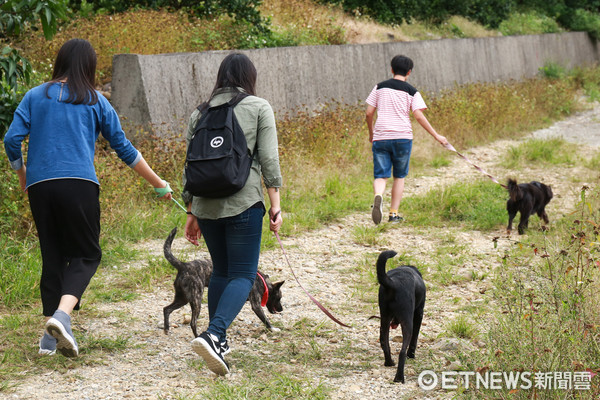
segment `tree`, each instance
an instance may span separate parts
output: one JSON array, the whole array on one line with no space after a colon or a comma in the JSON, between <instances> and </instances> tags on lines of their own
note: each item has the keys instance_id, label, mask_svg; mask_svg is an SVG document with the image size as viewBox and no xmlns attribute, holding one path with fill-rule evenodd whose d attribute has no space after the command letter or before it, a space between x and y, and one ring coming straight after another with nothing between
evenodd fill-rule
<instances>
[{"instance_id":1,"label":"tree","mask_svg":"<svg viewBox=\"0 0 600 400\"><path fill-rule=\"evenodd\" d=\"M0 53L0 138L3 137L12 119L13 114L22 96L19 86L20 81L28 85L30 80L32 69L28 60L21 56L17 49L13 49L8 43L10 39L19 35L24 28L29 26L35 29L39 29L37 24L41 24L45 38L49 40L56 34L59 20L65 19L67 14L67 0L0 0L0 44L4 44Z\"/></svg>"}]
</instances>

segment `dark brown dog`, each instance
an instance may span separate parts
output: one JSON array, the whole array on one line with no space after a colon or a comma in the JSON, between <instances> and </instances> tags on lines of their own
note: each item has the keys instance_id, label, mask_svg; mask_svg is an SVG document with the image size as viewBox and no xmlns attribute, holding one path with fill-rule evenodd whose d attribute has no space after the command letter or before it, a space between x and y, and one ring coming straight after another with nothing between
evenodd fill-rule
<instances>
[{"instance_id":1,"label":"dark brown dog","mask_svg":"<svg viewBox=\"0 0 600 400\"><path fill-rule=\"evenodd\" d=\"M390 250L381 253L378 258L376 267L378 280L380 284L379 295L379 304L381 324L380 329L380 344L384 353L385 366L394 366L389 345L389 333L390 327L395 328L399 325L401 326L403 341L394 382L405 383L404 368L406 357L414 358L424 310L426 291L425 285L421 275L417 268L409 265L404 265L393 269L386 273L386 264L388 259L393 257L398 253Z\"/></svg>"},{"instance_id":2,"label":"dark brown dog","mask_svg":"<svg viewBox=\"0 0 600 400\"><path fill-rule=\"evenodd\" d=\"M195 260L188 262L182 262L172 255L171 246L177 231L174 227L166 240L163 248L165 257L178 271L174 282L175 294L174 301L163 309L164 317L164 330L166 334L169 329L169 317L171 313L189 303L192 310L191 320L190 324L194 337L198 337L197 328L197 321L200 311L204 289L209 283L212 272L212 262L208 260ZM281 303L282 294L281 289L284 281L271 283L269 276L259 271L248 298L252 309L269 330L274 330L263 310L261 303L265 304L270 313L277 313L283 310Z\"/></svg>"},{"instance_id":3,"label":"dark brown dog","mask_svg":"<svg viewBox=\"0 0 600 400\"><path fill-rule=\"evenodd\" d=\"M184 306L189 303L191 308L191 320L190 324L194 337L198 337L197 326L197 319L199 315L203 296L204 288L208 285L212 271L212 262L209 260L195 260L188 262L182 262L173 256L171 249L172 242L177 232L177 228L174 228L169 235L165 242L163 247L164 255L168 262L178 270L174 282L175 296L173 302L163 309L164 319L164 330L166 334L169 329L169 317L172 312Z\"/></svg>"},{"instance_id":4,"label":"dark brown dog","mask_svg":"<svg viewBox=\"0 0 600 400\"><path fill-rule=\"evenodd\" d=\"M512 223L518 211L520 214L520 220L518 226L518 233L523 234L528 227L529 217L535 213L543 220L546 225L550 222L545 211L545 207L553 197L553 193L551 187L542 183L535 181L529 183L517 184L517 181L513 179L508 179L507 187L510 197L507 201L506 208L508 212L509 218L507 229L507 233L510 234L512 230Z\"/></svg>"}]
</instances>

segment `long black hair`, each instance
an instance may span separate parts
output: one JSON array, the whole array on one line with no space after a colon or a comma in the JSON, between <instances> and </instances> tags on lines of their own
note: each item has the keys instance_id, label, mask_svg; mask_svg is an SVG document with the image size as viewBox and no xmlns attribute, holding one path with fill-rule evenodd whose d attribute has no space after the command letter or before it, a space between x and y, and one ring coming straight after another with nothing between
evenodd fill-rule
<instances>
[{"instance_id":1,"label":"long black hair","mask_svg":"<svg viewBox=\"0 0 600 400\"><path fill-rule=\"evenodd\" d=\"M256 68L250 59L245 55L241 53L230 53L221 63L217 75L216 83L208 101L201 105L201 110L207 108L210 100L214 97L218 90L224 88L243 89L246 94L252 95L256 94L255 85L256 87L257 73ZM242 94L238 91L238 95Z\"/></svg>"},{"instance_id":2,"label":"long black hair","mask_svg":"<svg viewBox=\"0 0 600 400\"><path fill-rule=\"evenodd\" d=\"M64 44L60 49L55 60L52 78L46 88L46 96L48 92L51 83L60 82L65 80L69 90L69 95L65 102L75 104L83 104L92 105L97 103L98 97L95 88L95 76L97 61L96 53L92 46L87 40L81 39L71 39Z\"/></svg>"}]
</instances>

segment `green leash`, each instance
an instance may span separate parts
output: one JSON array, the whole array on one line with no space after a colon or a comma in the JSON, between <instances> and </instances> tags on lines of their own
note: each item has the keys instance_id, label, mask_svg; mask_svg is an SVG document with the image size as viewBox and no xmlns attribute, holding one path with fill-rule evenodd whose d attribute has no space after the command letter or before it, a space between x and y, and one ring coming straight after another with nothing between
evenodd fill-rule
<instances>
[{"instance_id":1,"label":"green leash","mask_svg":"<svg viewBox=\"0 0 600 400\"><path fill-rule=\"evenodd\" d=\"M157 197L162 197L167 194L169 193L173 193L173 191L170 187L169 183L165 181L166 185L164 188L154 188L154 190L157 194ZM173 200L183 211L187 213L187 209L181 204L173 197L170 199Z\"/></svg>"}]
</instances>

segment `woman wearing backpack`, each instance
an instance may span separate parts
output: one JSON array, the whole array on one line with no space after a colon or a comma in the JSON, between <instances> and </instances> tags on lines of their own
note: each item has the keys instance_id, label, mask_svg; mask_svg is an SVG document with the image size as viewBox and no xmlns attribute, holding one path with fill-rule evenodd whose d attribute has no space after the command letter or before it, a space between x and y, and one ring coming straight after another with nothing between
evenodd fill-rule
<instances>
[{"instance_id":1,"label":"woman wearing backpack","mask_svg":"<svg viewBox=\"0 0 600 400\"><path fill-rule=\"evenodd\" d=\"M213 263L213 271L208 288L209 325L206 331L192 341L192 347L205 361L210 370L219 375L226 375L229 371L229 367L223 356L229 352L226 331L245 303L256 278L261 241L263 217L266 213L261 177L270 200L269 221L271 231L278 232L282 223L279 192L282 182L279 163L277 134L274 114L269 103L255 95L257 72L251 60L243 54L233 52L223 60L218 71L216 84L208 101L190 116L187 138L189 143L199 120L205 110L243 97L233 109L236 118L245 135L248 149L253 155L252 164L248 178L242 189L231 195L221 198L196 197L184 190L183 197L188 209L188 216L185 227L185 238L196 246L203 235Z\"/></svg>"},{"instance_id":2,"label":"woman wearing backpack","mask_svg":"<svg viewBox=\"0 0 600 400\"><path fill-rule=\"evenodd\" d=\"M58 351L67 357L77 357L78 346L71 328L71 312L79 307L79 301L102 259L99 241L100 224L99 185L94 166L95 143L100 132L107 139L119 158L150 183L162 198L171 200L171 191L167 183L158 177L126 137L122 129L116 112L107 100L95 90L96 54L90 43L81 39L71 39L63 45L57 55L51 80L28 91L19 105L4 140L5 149L12 167L17 173L22 190L27 192L39 239L42 258L42 274L40 284L43 314L46 318L45 333L39 342L39 355L51 355ZM22 154L22 143L28 135L29 141L26 166Z\"/></svg>"}]
</instances>

